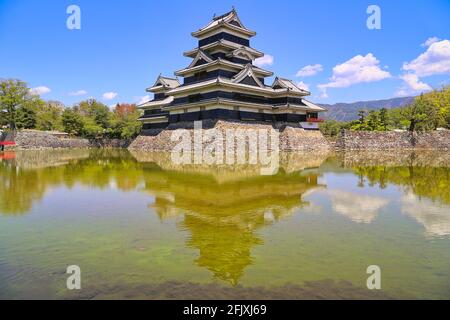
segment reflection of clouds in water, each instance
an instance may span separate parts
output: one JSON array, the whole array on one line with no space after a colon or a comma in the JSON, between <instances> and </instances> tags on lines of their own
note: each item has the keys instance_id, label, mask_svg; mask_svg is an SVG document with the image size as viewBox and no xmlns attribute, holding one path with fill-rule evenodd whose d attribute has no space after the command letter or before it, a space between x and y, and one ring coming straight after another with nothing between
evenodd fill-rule
<instances>
[{"instance_id":1,"label":"reflection of clouds in water","mask_svg":"<svg viewBox=\"0 0 450 320\"><path fill-rule=\"evenodd\" d=\"M413 218L425 227L426 234L430 236L443 236L450 235L450 209L448 205L436 203L426 199L421 199L412 193L408 193L401 198L402 207L401 212Z\"/></svg>"},{"instance_id":2,"label":"reflection of clouds in water","mask_svg":"<svg viewBox=\"0 0 450 320\"><path fill-rule=\"evenodd\" d=\"M389 201L385 198L366 195L340 190L329 190L325 192L331 197L333 210L349 218L353 221L359 223L371 223L375 219L379 212L379 210L387 205Z\"/></svg>"}]
</instances>

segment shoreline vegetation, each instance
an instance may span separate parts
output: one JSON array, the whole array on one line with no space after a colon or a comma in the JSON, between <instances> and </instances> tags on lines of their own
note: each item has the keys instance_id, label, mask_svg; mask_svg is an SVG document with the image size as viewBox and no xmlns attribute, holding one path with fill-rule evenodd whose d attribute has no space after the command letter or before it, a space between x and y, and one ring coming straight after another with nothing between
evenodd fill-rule
<instances>
[{"instance_id":1,"label":"shoreline vegetation","mask_svg":"<svg viewBox=\"0 0 450 320\"><path fill-rule=\"evenodd\" d=\"M58 101L44 101L40 96L33 93L24 81L12 79L0 80L0 126L4 131L17 130L17 132L33 132L46 142L24 147L33 149L46 148L109 147L128 147L135 138L141 135L142 124L138 119L142 112L133 104L125 103L117 104L113 109L94 99L84 100L68 108ZM328 120L320 125L320 130L331 148L350 149L381 149L404 148L449 149L450 111L450 85L419 96L409 105L392 109L381 108L377 111L360 110L358 120L343 122ZM349 142L353 140L371 140L368 145L353 143L351 148ZM308 136L299 138L305 140L306 149L313 148L307 141ZM425 137L426 143L420 144L420 137ZM385 146L384 140L389 140ZM21 148L20 142L17 147ZM396 138L399 142L395 143Z\"/></svg>"},{"instance_id":2,"label":"shoreline vegetation","mask_svg":"<svg viewBox=\"0 0 450 320\"><path fill-rule=\"evenodd\" d=\"M142 124L137 120L141 115L135 104L121 103L111 109L104 104L94 99L88 99L80 102L70 107L66 107L61 101L44 101L39 95L33 94L27 84L21 80L9 79L0 81L0 128L6 128L10 130L33 129L41 131L50 131L63 132L73 137L78 137L90 139L98 138L121 139L130 139L136 137L141 131Z\"/></svg>"},{"instance_id":3,"label":"shoreline vegetation","mask_svg":"<svg viewBox=\"0 0 450 320\"><path fill-rule=\"evenodd\" d=\"M421 132L428 132L438 130L450 130L450 86L446 86L442 88L416 97L412 103L403 107L399 107L390 109L382 108L378 110L372 110L368 112L364 109L359 110L357 120L349 121L345 121L327 120L319 126L321 131L326 137L336 138L342 130L357 131L370 131L381 132L398 131Z\"/></svg>"}]
</instances>

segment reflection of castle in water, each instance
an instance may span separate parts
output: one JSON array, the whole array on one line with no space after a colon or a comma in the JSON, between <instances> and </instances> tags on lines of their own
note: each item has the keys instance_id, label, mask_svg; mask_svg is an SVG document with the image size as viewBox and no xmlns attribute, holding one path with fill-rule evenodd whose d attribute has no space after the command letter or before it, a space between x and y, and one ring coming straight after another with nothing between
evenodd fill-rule
<instances>
[{"instance_id":1,"label":"reflection of castle in water","mask_svg":"<svg viewBox=\"0 0 450 320\"><path fill-rule=\"evenodd\" d=\"M237 171L235 167L209 168L209 172L200 166L180 166L171 170L150 170L146 172L147 182L146 189L155 196L155 201L151 206L162 220L182 215L183 219L179 224L180 228L189 232L188 246L199 250L199 256L195 261L198 266L204 267L211 271L216 278L230 282L233 286L237 284L246 267L252 264L251 249L264 241L256 234L258 229L293 214L297 210L309 204L301 198L306 191L319 187L318 176L314 171L304 174L297 172L287 173L283 170L273 176L259 176L257 168L251 167ZM152 155L148 154L134 154L138 159L156 163L162 166L170 164L158 155ZM302 166L319 165L324 160L319 157L309 163L301 162Z\"/></svg>"},{"instance_id":2,"label":"reflection of castle in water","mask_svg":"<svg viewBox=\"0 0 450 320\"><path fill-rule=\"evenodd\" d=\"M448 206L450 202L449 185L449 154L416 154L392 155L351 153L331 158L326 154L311 153L305 154L280 154L280 172L273 176L261 176L258 166L180 166L172 164L169 154L158 154L104 150L61 150L55 151L17 152L15 156L0 160L0 215L11 215L27 213L51 188L63 186L69 189L76 185L99 189L142 190L156 196L151 206L161 220L180 217L179 228L189 233L186 245L199 251L199 256L195 261L198 265L211 271L218 278L236 285L247 266L252 263L251 250L263 241L258 234L259 230L290 215L309 204L303 200L306 192L321 187L318 177L329 172L345 172L360 176L361 187L378 185L381 189L391 185L403 186L405 197L401 200L402 212L424 226L428 235L449 236L450 232ZM330 193L330 189L323 192L327 198L334 201L336 212L347 216L359 223L372 223L380 209L386 206L385 199L371 195L362 196L344 188Z\"/></svg>"}]
</instances>

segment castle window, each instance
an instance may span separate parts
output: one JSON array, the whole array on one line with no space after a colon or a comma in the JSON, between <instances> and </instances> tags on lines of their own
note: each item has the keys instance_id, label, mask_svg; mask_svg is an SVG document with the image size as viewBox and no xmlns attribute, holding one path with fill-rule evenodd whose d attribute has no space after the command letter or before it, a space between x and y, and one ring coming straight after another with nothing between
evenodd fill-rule
<instances>
[{"instance_id":1,"label":"castle window","mask_svg":"<svg viewBox=\"0 0 450 320\"><path fill-rule=\"evenodd\" d=\"M200 71L202 72L195 73L194 76L196 81L200 81L206 79L208 74L207 73L206 71Z\"/></svg>"},{"instance_id":2,"label":"castle window","mask_svg":"<svg viewBox=\"0 0 450 320\"><path fill-rule=\"evenodd\" d=\"M197 102L201 100L202 96L201 94L196 94L188 96L188 102L191 103Z\"/></svg>"}]
</instances>

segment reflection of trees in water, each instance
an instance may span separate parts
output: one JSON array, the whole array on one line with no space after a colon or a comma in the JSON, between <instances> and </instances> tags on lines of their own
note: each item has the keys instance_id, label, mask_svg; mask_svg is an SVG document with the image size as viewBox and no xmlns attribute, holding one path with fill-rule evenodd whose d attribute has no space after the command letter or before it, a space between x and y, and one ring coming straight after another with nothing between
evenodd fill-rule
<instances>
[{"instance_id":1,"label":"reflection of trees in water","mask_svg":"<svg viewBox=\"0 0 450 320\"><path fill-rule=\"evenodd\" d=\"M71 189L77 185L101 189L115 187L123 191L136 189L137 185L145 185L145 189L155 196L154 209L161 219L182 214L184 219L178 226L189 232L188 246L199 250L198 265L211 270L216 277L236 285L245 268L252 263L251 248L262 242L255 231L265 225L280 220L306 204L301 197L304 192L318 186L316 174L284 173L284 169L274 176L260 176L258 168L223 168L212 173L204 169L180 168L160 169L167 164L166 158L144 163L138 162L125 151L85 150L81 152L34 152L18 153L16 159L0 163L1 180L0 209L3 214L24 213L30 211L34 202L42 198L50 187L63 185ZM321 160L313 159L314 164Z\"/></svg>"},{"instance_id":2,"label":"reflection of trees in water","mask_svg":"<svg viewBox=\"0 0 450 320\"><path fill-rule=\"evenodd\" d=\"M134 189L142 178L142 171L137 163L126 151L114 150L61 150L59 151L29 151L17 152L16 158L0 162L0 212L5 215L12 214L22 214L30 211L34 203L40 200L51 187L63 185L70 189L77 184L88 187L94 187L103 189L109 187L113 184L118 188L125 191Z\"/></svg>"},{"instance_id":3,"label":"reflection of trees in water","mask_svg":"<svg viewBox=\"0 0 450 320\"><path fill-rule=\"evenodd\" d=\"M330 171L342 170L342 163L333 158L321 166L320 170L308 170L299 172L294 169L320 166L326 157L300 156L290 155L288 165L281 164L282 170L275 176L259 176L259 171L254 168L212 168L172 167L166 157L145 159L140 163L125 150L75 150L71 151L51 152L46 151L17 153L17 158L0 162L0 213L5 214L21 214L31 210L33 203L41 199L49 188L63 185L69 188L79 185L100 189L117 188L123 191L134 190L141 185L151 194L155 196L155 201L151 206L162 220L176 216L183 218L178 227L190 233L186 245L199 251L199 256L196 260L197 265L208 269L218 278L237 285L246 267L252 263L251 248L263 242L257 231L267 225L280 220L309 203L302 201L302 195L309 190L319 187L317 176L328 167ZM361 187L367 184L385 186L389 184L396 184L404 186L418 196L450 203L448 167L437 167L416 166L416 162L407 162L409 166L403 166L399 163L381 164L371 159L367 161L359 159L353 162L346 159L343 166L353 169L360 178ZM443 233L441 224L437 225L434 218L432 229ZM430 220L420 216L420 221Z\"/></svg>"},{"instance_id":4,"label":"reflection of trees in water","mask_svg":"<svg viewBox=\"0 0 450 320\"><path fill-rule=\"evenodd\" d=\"M40 175L34 171L19 171L17 172L13 166L7 166L4 162L0 164L0 212L4 214L12 214L10 215L22 214L30 210L33 203L41 199L44 195L48 187L47 182L43 182Z\"/></svg>"},{"instance_id":5,"label":"reflection of trees in water","mask_svg":"<svg viewBox=\"0 0 450 320\"><path fill-rule=\"evenodd\" d=\"M450 216L449 212L450 196L450 153L446 151L426 151L420 152L419 151L378 153L372 152L366 154L356 153L350 153L341 157L342 164L346 167L351 168L359 177L359 186L378 186L383 189L390 185L399 185L405 190L400 200L401 212L413 218L419 223L423 225L427 236L445 236L450 235Z\"/></svg>"},{"instance_id":6,"label":"reflection of trees in water","mask_svg":"<svg viewBox=\"0 0 450 320\"><path fill-rule=\"evenodd\" d=\"M383 189L389 184L399 185L405 188L405 191L411 192L420 197L425 197L435 201L439 201L450 204L450 169L443 167L396 167L377 166L373 167L355 167L354 171L360 178L362 187L366 181L369 186L379 185Z\"/></svg>"}]
</instances>

